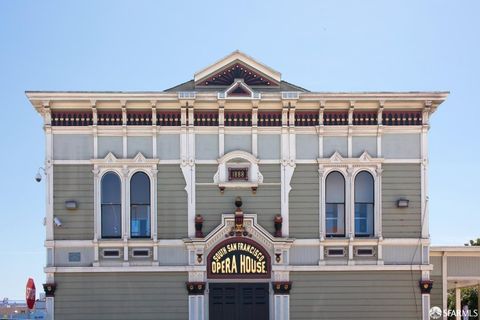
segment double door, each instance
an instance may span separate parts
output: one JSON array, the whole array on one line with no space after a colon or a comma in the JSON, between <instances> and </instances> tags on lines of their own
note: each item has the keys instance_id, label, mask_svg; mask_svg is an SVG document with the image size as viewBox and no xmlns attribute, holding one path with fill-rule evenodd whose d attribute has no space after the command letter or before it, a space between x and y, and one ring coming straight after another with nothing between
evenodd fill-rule
<instances>
[{"instance_id":1,"label":"double door","mask_svg":"<svg viewBox=\"0 0 480 320\"><path fill-rule=\"evenodd\" d=\"M269 288L268 283L209 283L209 320L269 320Z\"/></svg>"}]
</instances>

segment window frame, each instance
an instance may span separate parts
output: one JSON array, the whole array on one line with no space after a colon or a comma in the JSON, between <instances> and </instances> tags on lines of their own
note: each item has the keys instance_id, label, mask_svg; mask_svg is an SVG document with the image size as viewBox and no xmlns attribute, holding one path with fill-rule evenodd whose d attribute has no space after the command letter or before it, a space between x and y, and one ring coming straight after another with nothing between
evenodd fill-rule
<instances>
[{"instance_id":1,"label":"window frame","mask_svg":"<svg viewBox=\"0 0 480 320\"><path fill-rule=\"evenodd\" d=\"M99 190L100 196L99 203L100 213L99 217L100 225L99 234L101 239L121 239L123 235L123 203L122 199L123 185L121 175L117 171L113 170L107 170L100 176L99 183ZM103 233L103 215L104 209L103 211L104 206L103 199L103 182L105 177L110 174L115 175L119 182L120 192L119 196L120 203L113 205L119 206L120 210L120 226L119 224L120 234L117 236L104 236Z\"/></svg>"},{"instance_id":2,"label":"window frame","mask_svg":"<svg viewBox=\"0 0 480 320\"><path fill-rule=\"evenodd\" d=\"M371 238L375 236L376 224L376 179L374 174L369 170L365 168L359 168L359 169L352 178L353 194L352 192L353 204L352 210L353 218L353 225L352 225L354 237L365 238ZM371 215L371 233L357 233L356 225L357 217L357 204L362 204L371 205L372 210ZM363 173L365 173L369 175L371 179L372 197L372 202L357 202L356 199L357 180L358 176ZM368 211L367 212L367 218L366 216L367 227L369 222Z\"/></svg>"},{"instance_id":3,"label":"window frame","mask_svg":"<svg viewBox=\"0 0 480 320\"><path fill-rule=\"evenodd\" d=\"M154 202L153 195L154 197L153 181L152 176L146 170L140 169L133 169L130 173L128 179L127 187L128 193L127 197L128 205L127 215L128 217L128 237L131 239L152 239L153 231L153 221L152 217L154 216L153 211L153 207L152 203ZM142 236L132 236L132 183L132 178L138 173L142 173L147 177L148 181L149 195L148 214L147 225L148 235ZM144 204L133 204L136 205L146 205Z\"/></svg>"},{"instance_id":4,"label":"window frame","mask_svg":"<svg viewBox=\"0 0 480 320\"><path fill-rule=\"evenodd\" d=\"M347 218L348 214L347 207L347 179L342 171L337 169L333 169L326 173L325 177L324 186L325 193L324 218L325 222L324 224L325 228L324 232L326 238L341 238L347 236ZM343 203L343 233L331 234L328 233L327 220L328 220L327 213L327 207L332 204L336 205L337 209L337 227L338 225L338 205ZM343 180L343 187L344 191L343 198L343 202L327 202L328 192L328 186L327 182L329 177L332 173L336 173L340 174Z\"/></svg>"}]
</instances>

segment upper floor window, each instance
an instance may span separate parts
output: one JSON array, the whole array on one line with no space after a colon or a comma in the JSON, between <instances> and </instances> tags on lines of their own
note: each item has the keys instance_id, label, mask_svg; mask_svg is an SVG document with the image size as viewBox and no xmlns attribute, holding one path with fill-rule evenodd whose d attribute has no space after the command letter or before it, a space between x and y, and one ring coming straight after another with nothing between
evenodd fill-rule
<instances>
[{"instance_id":1,"label":"upper floor window","mask_svg":"<svg viewBox=\"0 0 480 320\"><path fill-rule=\"evenodd\" d=\"M362 171L356 175L354 188L355 208L355 236L373 236L374 231L374 178L368 171Z\"/></svg>"},{"instance_id":2,"label":"upper floor window","mask_svg":"<svg viewBox=\"0 0 480 320\"><path fill-rule=\"evenodd\" d=\"M345 180L342 174L338 171L334 171L329 173L326 179L326 236L345 236Z\"/></svg>"},{"instance_id":3,"label":"upper floor window","mask_svg":"<svg viewBox=\"0 0 480 320\"><path fill-rule=\"evenodd\" d=\"M121 183L120 178L115 172L108 172L102 177L101 184L101 232L102 238L121 238Z\"/></svg>"},{"instance_id":4,"label":"upper floor window","mask_svg":"<svg viewBox=\"0 0 480 320\"><path fill-rule=\"evenodd\" d=\"M147 174L143 172L137 172L132 177L130 181L130 216L131 238L149 238L150 236L150 185L150 180Z\"/></svg>"}]
</instances>

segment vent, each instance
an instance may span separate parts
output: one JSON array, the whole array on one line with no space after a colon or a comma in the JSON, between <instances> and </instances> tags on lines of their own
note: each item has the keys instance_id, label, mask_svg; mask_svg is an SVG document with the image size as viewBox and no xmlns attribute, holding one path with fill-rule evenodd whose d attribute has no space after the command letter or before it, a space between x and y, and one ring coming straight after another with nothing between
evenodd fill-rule
<instances>
[{"instance_id":1,"label":"vent","mask_svg":"<svg viewBox=\"0 0 480 320\"><path fill-rule=\"evenodd\" d=\"M135 257L149 257L150 255L150 250L148 249L133 249L132 252L132 256Z\"/></svg>"},{"instance_id":2,"label":"vent","mask_svg":"<svg viewBox=\"0 0 480 320\"><path fill-rule=\"evenodd\" d=\"M120 250L116 249L110 249L106 250L103 250L103 257L108 258L116 258L120 257Z\"/></svg>"},{"instance_id":3,"label":"vent","mask_svg":"<svg viewBox=\"0 0 480 320\"><path fill-rule=\"evenodd\" d=\"M371 257L375 255L375 249L372 247L362 247L358 248L355 248L355 254L356 256Z\"/></svg>"},{"instance_id":4,"label":"vent","mask_svg":"<svg viewBox=\"0 0 480 320\"><path fill-rule=\"evenodd\" d=\"M344 257L346 256L346 252L345 248L327 248L325 251L326 256L331 257Z\"/></svg>"},{"instance_id":5,"label":"vent","mask_svg":"<svg viewBox=\"0 0 480 320\"><path fill-rule=\"evenodd\" d=\"M71 262L81 262L81 253L79 252L69 252L68 255L68 261Z\"/></svg>"}]
</instances>

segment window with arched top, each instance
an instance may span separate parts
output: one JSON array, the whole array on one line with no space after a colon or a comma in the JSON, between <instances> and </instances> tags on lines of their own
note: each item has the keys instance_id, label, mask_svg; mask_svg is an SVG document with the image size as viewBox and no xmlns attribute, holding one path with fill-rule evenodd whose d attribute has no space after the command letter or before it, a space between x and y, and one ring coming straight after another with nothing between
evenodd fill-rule
<instances>
[{"instance_id":1,"label":"window with arched top","mask_svg":"<svg viewBox=\"0 0 480 320\"><path fill-rule=\"evenodd\" d=\"M143 172L137 172L131 177L130 184L130 222L131 238L149 238L150 236L150 185L150 180L147 174Z\"/></svg>"},{"instance_id":2,"label":"window with arched top","mask_svg":"<svg viewBox=\"0 0 480 320\"><path fill-rule=\"evenodd\" d=\"M101 180L101 234L102 238L120 238L122 225L121 216L121 181L119 176L113 172L109 172L104 174Z\"/></svg>"},{"instance_id":3,"label":"window with arched top","mask_svg":"<svg viewBox=\"0 0 480 320\"><path fill-rule=\"evenodd\" d=\"M345 236L345 180L343 175L339 171L334 171L329 173L326 179L326 235L331 237L340 236Z\"/></svg>"},{"instance_id":4,"label":"window with arched top","mask_svg":"<svg viewBox=\"0 0 480 320\"><path fill-rule=\"evenodd\" d=\"M366 237L374 235L374 178L368 171L360 171L355 178L354 190L355 212L355 236L362 236Z\"/></svg>"}]
</instances>

